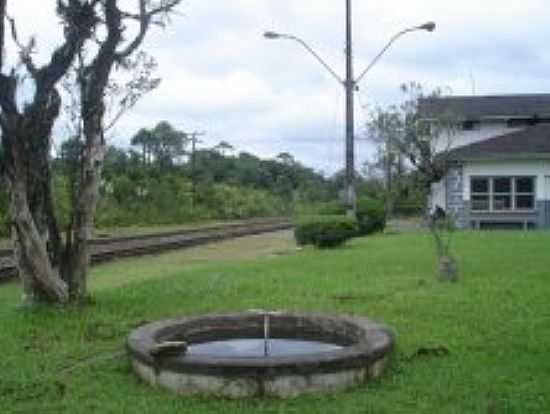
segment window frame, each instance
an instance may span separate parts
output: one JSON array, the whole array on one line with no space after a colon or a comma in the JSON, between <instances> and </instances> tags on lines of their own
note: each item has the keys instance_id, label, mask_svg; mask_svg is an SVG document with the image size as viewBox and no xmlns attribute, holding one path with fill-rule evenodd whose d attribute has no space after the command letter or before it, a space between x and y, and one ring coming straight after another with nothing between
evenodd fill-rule
<instances>
[{"instance_id":1,"label":"window frame","mask_svg":"<svg viewBox=\"0 0 550 414\"><path fill-rule=\"evenodd\" d=\"M470 176L470 211L473 213L494 213L498 214L515 213L532 213L536 212L536 189L537 177L530 175L506 175L484 176L477 175L475 176ZM495 192L495 180L499 179L509 179L511 187L509 192ZM477 210L473 208L473 201L475 197L488 197L489 204L489 209ZM530 179L532 183L532 192L517 192L517 180L521 179ZM508 209L495 209L495 197L506 197L511 198L511 207ZM533 208L517 208L517 197L532 197L533 203ZM488 192L474 192L473 180L486 180L488 184Z\"/></svg>"}]
</instances>

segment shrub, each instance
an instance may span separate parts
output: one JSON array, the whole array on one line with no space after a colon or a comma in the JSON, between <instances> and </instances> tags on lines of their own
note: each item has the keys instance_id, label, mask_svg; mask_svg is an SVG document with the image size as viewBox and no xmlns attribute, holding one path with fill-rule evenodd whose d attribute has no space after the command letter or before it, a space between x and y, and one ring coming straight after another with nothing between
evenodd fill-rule
<instances>
[{"instance_id":1,"label":"shrub","mask_svg":"<svg viewBox=\"0 0 550 414\"><path fill-rule=\"evenodd\" d=\"M362 197L357 200L357 211L358 231L360 235L367 235L384 231L386 224L386 214L384 204L378 200L366 197Z\"/></svg>"},{"instance_id":2,"label":"shrub","mask_svg":"<svg viewBox=\"0 0 550 414\"><path fill-rule=\"evenodd\" d=\"M385 208L383 202L369 197L360 197L357 201L357 213L358 235L368 235L385 230L386 218ZM323 216L328 215L346 215L346 208L343 202L339 201L333 201L320 204L316 210L318 214Z\"/></svg>"},{"instance_id":3,"label":"shrub","mask_svg":"<svg viewBox=\"0 0 550 414\"><path fill-rule=\"evenodd\" d=\"M354 219L341 215L327 215L325 216L311 216L299 219L296 224L295 233L295 238L298 245L313 245L320 248L330 248L339 246L357 234L357 223Z\"/></svg>"},{"instance_id":4,"label":"shrub","mask_svg":"<svg viewBox=\"0 0 550 414\"><path fill-rule=\"evenodd\" d=\"M330 201L328 202L322 203L317 206L317 214L322 215L346 215L346 208L343 202L339 201Z\"/></svg>"}]
</instances>

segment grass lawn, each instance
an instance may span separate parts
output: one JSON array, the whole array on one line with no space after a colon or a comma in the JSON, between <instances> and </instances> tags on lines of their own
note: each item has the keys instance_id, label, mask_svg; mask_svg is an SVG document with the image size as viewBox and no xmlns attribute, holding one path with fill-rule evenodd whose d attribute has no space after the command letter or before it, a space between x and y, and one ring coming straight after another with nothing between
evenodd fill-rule
<instances>
[{"instance_id":1,"label":"grass lawn","mask_svg":"<svg viewBox=\"0 0 550 414\"><path fill-rule=\"evenodd\" d=\"M294 250L283 232L272 236L251 238L159 256L125 260L92 268L91 283L96 303L87 309L41 309L25 312L17 311L18 285L0 286L0 413L273 413L394 413L550 413L550 303L550 233L505 232L501 233L457 233L454 242L462 279L456 284L439 283L434 276L433 246L427 233L385 235L356 240L338 251ZM387 323L397 334L397 348L388 369L380 380L341 394L310 396L288 401L274 400L222 401L179 397L141 384L133 375L121 351L128 331L144 321L181 315L244 310L251 308L262 308L356 313ZM429 353L429 348L445 347L449 354Z\"/></svg>"}]
</instances>

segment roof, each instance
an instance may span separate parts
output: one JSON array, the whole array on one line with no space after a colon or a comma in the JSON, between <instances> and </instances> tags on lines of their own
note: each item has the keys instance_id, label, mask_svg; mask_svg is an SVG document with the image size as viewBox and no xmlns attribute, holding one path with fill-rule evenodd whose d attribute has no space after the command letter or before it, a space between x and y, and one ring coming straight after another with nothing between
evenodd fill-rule
<instances>
[{"instance_id":1,"label":"roof","mask_svg":"<svg viewBox=\"0 0 550 414\"><path fill-rule=\"evenodd\" d=\"M471 96L446 96L420 99L419 108L420 117L424 119L434 119L450 116L465 120L469 120L509 118L543 118L550 117L550 94L517 94L513 95Z\"/></svg>"},{"instance_id":2,"label":"roof","mask_svg":"<svg viewBox=\"0 0 550 414\"><path fill-rule=\"evenodd\" d=\"M452 161L497 159L550 158L550 124L539 124L521 130L453 149L448 152L446 158Z\"/></svg>"}]
</instances>

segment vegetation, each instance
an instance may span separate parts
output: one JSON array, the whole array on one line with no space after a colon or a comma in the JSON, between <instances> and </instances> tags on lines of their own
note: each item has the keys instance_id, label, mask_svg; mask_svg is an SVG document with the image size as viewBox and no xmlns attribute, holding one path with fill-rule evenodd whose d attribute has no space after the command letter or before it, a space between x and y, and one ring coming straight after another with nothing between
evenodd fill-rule
<instances>
[{"instance_id":1,"label":"vegetation","mask_svg":"<svg viewBox=\"0 0 550 414\"><path fill-rule=\"evenodd\" d=\"M283 153L272 159L261 159L247 152L240 152L225 141L211 148L190 149L190 136L163 121L152 128L140 130L131 140L135 145L127 149L110 146L106 147L95 226L100 229L115 227L169 225L214 220L225 220L286 215L307 211L311 213L311 207L327 200L336 199L341 184L339 175L328 178L301 164L289 154ZM74 193L73 173L80 146L76 140L68 140L62 144L60 153L53 161L53 182L57 219L63 229L71 223L71 203ZM7 222L7 194L4 186L0 186L0 222L4 216ZM8 237L9 228L0 224L0 237Z\"/></svg>"},{"instance_id":2,"label":"vegetation","mask_svg":"<svg viewBox=\"0 0 550 414\"><path fill-rule=\"evenodd\" d=\"M88 308L45 308L24 312L15 310L19 297L19 286L0 287L0 347L3 353L0 387L0 413L118 413L123 412L196 413L385 413L444 414L467 413L549 413L550 409L547 345L550 341L548 302L550 291L548 280L550 233L462 232L454 235L454 251L462 269L460 284L440 284L432 277L436 265L433 255L433 243L429 234L384 235L352 240L346 249L319 251L312 249L276 256L258 238L229 245L219 245L192 251L173 252L153 258L138 258L92 268L90 286L96 304ZM379 381L346 393L306 397L291 401L259 400L233 402L180 397L145 385L135 378L122 351L128 331L144 321L190 314L226 312L253 308L281 309L360 314L385 322L397 334L397 347L390 366ZM262 245L267 257L234 262L234 253ZM274 251L286 248L278 244Z\"/></svg>"},{"instance_id":3,"label":"vegetation","mask_svg":"<svg viewBox=\"0 0 550 414\"><path fill-rule=\"evenodd\" d=\"M374 160L365 164L366 174L371 180L378 180L381 185L387 213L391 216L398 213L423 212L431 184L440 180L447 170L448 153L460 122L456 115L452 111L442 114L436 122L427 122L421 119L418 112L419 102L424 99L437 98L443 91L439 88L427 94L420 84L411 82L400 87L406 98L401 104L373 110L366 125L369 138L376 148Z\"/></svg>"},{"instance_id":4,"label":"vegetation","mask_svg":"<svg viewBox=\"0 0 550 414\"><path fill-rule=\"evenodd\" d=\"M247 152L233 153L223 149L218 145L213 148L204 148L189 154L189 137L184 133L173 128L165 121L150 130L141 130L134 137L135 148L125 150L110 146L106 153L100 202L96 223L98 227L133 225L178 224L198 220L220 220L291 214L299 206L318 202L335 196L336 191L331 181L296 161L289 154L281 154L273 160L263 160ZM56 170L62 176L66 176L71 164L69 156L56 160ZM60 191L69 192L70 188L66 187ZM168 134L173 138L166 138L163 134ZM229 143L221 147L227 149ZM71 146L69 141L64 147Z\"/></svg>"},{"instance_id":5,"label":"vegetation","mask_svg":"<svg viewBox=\"0 0 550 414\"><path fill-rule=\"evenodd\" d=\"M331 248L339 246L343 244L348 240L357 235L358 227L355 219L342 215L322 215L318 216L309 216L298 219L295 229L295 238L298 245L313 245L320 248Z\"/></svg>"},{"instance_id":6,"label":"vegetation","mask_svg":"<svg viewBox=\"0 0 550 414\"><path fill-rule=\"evenodd\" d=\"M456 224L453 215L446 215L438 216L437 212L430 216L428 223L436 248L436 252L438 260L438 275L441 281L458 281L458 271L456 261L451 252L451 244L453 235L456 229Z\"/></svg>"},{"instance_id":7,"label":"vegetation","mask_svg":"<svg viewBox=\"0 0 550 414\"><path fill-rule=\"evenodd\" d=\"M369 235L378 232L384 231L386 224L386 213L384 205L381 201L365 197L360 197L357 201L357 211L358 231L360 235Z\"/></svg>"},{"instance_id":8,"label":"vegetation","mask_svg":"<svg viewBox=\"0 0 550 414\"><path fill-rule=\"evenodd\" d=\"M364 196L360 196L357 201L357 206L356 210L358 230L358 235L369 235L378 232L384 231L386 224L386 213L383 201ZM319 204L317 208L317 213L321 215L344 215L346 211L345 203L338 201L333 201Z\"/></svg>"}]
</instances>

